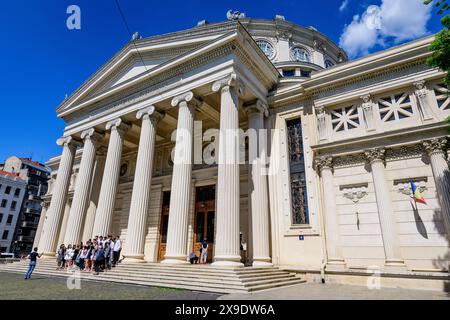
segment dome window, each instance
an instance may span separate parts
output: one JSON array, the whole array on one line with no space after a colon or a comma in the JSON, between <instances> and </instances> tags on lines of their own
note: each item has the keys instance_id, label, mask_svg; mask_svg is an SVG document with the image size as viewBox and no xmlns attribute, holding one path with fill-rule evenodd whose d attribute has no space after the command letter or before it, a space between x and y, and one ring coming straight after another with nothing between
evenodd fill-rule
<instances>
[{"instance_id":1,"label":"dome window","mask_svg":"<svg viewBox=\"0 0 450 320\"><path fill-rule=\"evenodd\" d=\"M291 57L293 61L300 62L310 62L310 55L306 49L299 47L293 47L291 50Z\"/></svg>"},{"instance_id":2,"label":"dome window","mask_svg":"<svg viewBox=\"0 0 450 320\"><path fill-rule=\"evenodd\" d=\"M265 40L257 40L256 42L259 47L263 52L269 59L273 59L275 55L275 50L272 44L269 42Z\"/></svg>"}]
</instances>

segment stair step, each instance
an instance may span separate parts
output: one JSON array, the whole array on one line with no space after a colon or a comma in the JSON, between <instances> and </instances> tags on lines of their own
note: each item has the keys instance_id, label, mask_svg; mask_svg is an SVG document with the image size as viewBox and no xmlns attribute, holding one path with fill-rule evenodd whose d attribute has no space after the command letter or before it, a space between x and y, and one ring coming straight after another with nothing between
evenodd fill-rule
<instances>
[{"instance_id":1,"label":"stair step","mask_svg":"<svg viewBox=\"0 0 450 320\"><path fill-rule=\"evenodd\" d=\"M109 271L95 275L88 273L81 273L81 279L89 281L104 281L116 283L161 287L175 288L199 291L220 293L251 292L306 282L294 274L274 267L268 268L216 268L209 266L190 265L170 266L157 263L133 264L121 264ZM38 274L61 277L67 277L72 274L64 270L56 270L56 262L52 260L41 260L34 272ZM25 273L28 267L29 261L23 261L14 263L0 265L0 271L19 273Z\"/></svg>"}]
</instances>

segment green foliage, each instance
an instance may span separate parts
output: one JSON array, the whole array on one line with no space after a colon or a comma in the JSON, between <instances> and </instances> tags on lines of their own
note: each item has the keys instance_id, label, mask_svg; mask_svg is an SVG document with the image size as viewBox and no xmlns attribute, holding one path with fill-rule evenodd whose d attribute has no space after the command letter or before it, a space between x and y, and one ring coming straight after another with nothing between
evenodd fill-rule
<instances>
[{"instance_id":1,"label":"green foliage","mask_svg":"<svg viewBox=\"0 0 450 320\"><path fill-rule=\"evenodd\" d=\"M433 51L433 55L428 59L428 64L433 67L438 67L442 70L447 72L445 82L450 89L450 86L450 30L450 15L447 15L441 19L441 22L444 27L438 34L436 34L435 40L431 44L429 49Z\"/></svg>"},{"instance_id":2,"label":"green foliage","mask_svg":"<svg viewBox=\"0 0 450 320\"><path fill-rule=\"evenodd\" d=\"M438 0L437 2L436 0L435 7L438 8L439 8L438 14L442 14L450 9L450 4L446 1L448 0ZM424 4L429 5L434 0L424 0Z\"/></svg>"}]
</instances>

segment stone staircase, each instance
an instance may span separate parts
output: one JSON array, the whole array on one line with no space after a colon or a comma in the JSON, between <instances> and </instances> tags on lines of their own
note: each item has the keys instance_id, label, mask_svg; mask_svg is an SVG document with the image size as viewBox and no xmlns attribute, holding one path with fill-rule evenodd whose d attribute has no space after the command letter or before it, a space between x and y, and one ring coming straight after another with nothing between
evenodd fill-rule
<instances>
[{"instance_id":1,"label":"stone staircase","mask_svg":"<svg viewBox=\"0 0 450 320\"><path fill-rule=\"evenodd\" d=\"M174 288L225 294L230 293L246 293L307 282L297 274L275 268L255 268L251 267L241 268L218 268L207 265L165 265L157 263L121 263L116 267L109 271L94 275L88 272L81 272L81 280L87 280L149 286ZM72 276L73 272L62 270L56 270L56 262L52 259L43 259L38 261L38 264L33 274L38 275L65 277ZM0 265L0 272L26 273L29 261L24 261Z\"/></svg>"}]
</instances>

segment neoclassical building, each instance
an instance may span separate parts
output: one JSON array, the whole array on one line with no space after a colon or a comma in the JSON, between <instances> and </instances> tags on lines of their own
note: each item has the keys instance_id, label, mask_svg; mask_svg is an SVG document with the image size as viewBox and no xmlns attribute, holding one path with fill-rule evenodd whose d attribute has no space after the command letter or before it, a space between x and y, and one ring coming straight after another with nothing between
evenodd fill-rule
<instances>
[{"instance_id":1,"label":"neoclassical building","mask_svg":"<svg viewBox=\"0 0 450 320\"><path fill-rule=\"evenodd\" d=\"M448 161L450 99L443 81L444 73L427 65L431 36L351 61L343 50L316 29L302 27L277 15L273 20L248 19L241 15L230 15L228 21L209 24L204 20L192 29L131 41L57 108L57 115L67 123L58 144L63 147L62 154L46 163L52 170L52 178L36 243L46 255L53 257L58 244L80 243L98 235L119 234L124 243L122 254L129 262L186 263L189 252L198 251L203 239L209 243L209 261L218 266L287 266L300 269L359 270L377 266L383 270L440 272L448 270L450 223L450 177ZM410 179L418 186L428 204L416 204L411 197Z\"/></svg>"}]
</instances>

